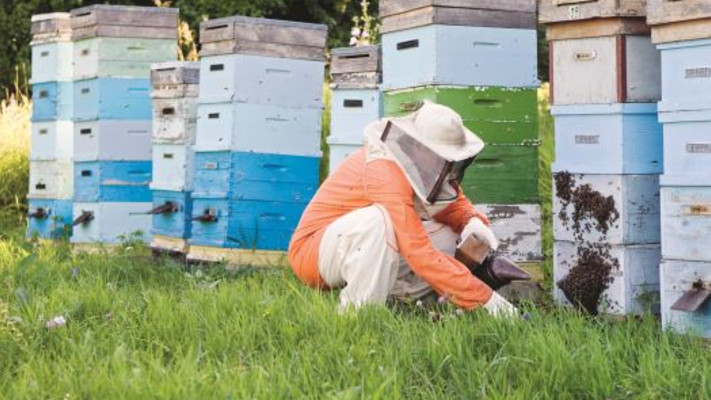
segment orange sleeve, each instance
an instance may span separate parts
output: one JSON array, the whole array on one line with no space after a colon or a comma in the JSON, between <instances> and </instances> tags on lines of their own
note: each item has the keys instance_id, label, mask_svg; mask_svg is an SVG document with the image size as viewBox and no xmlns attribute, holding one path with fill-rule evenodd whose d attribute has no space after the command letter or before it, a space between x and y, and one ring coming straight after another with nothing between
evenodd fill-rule
<instances>
[{"instance_id":1,"label":"orange sleeve","mask_svg":"<svg viewBox=\"0 0 711 400\"><path fill-rule=\"evenodd\" d=\"M463 309L473 309L487 302L492 297L492 291L488 286L472 275L466 267L453 258L439 251L433 246L415 209L413 199L413 190L403 173L393 162L385 160L370 162L366 168L366 179L367 195L372 202L384 206L388 211L394 227L399 252L406 260L414 272L432 286L440 295L444 295Z\"/></svg>"},{"instance_id":2,"label":"orange sleeve","mask_svg":"<svg viewBox=\"0 0 711 400\"><path fill-rule=\"evenodd\" d=\"M461 233L464 228L472 218L479 218L488 226L490 226L490 221L484 214L475 210L473 205L466 197L459 188L459 194L457 200L442 211L433 217L435 220L448 226L457 233Z\"/></svg>"}]
</instances>

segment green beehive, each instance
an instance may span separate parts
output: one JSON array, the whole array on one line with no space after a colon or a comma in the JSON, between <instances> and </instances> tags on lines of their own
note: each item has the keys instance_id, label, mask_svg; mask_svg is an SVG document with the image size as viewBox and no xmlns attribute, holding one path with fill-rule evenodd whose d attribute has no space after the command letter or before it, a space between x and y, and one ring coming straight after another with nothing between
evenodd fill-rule
<instances>
[{"instance_id":1,"label":"green beehive","mask_svg":"<svg viewBox=\"0 0 711 400\"><path fill-rule=\"evenodd\" d=\"M472 166L468 168L461 185L466 196L476 204L536 204L540 202L538 187L538 146L506 146L488 145L479 155Z\"/></svg>"},{"instance_id":2,"label":"green beehive","mask_svg":"<svg viewBox=\"0 0 711 400\"><path fill-rule=\"evenodd\" d=\"M538 143L537 110L537 90L528 88L477 87L424 86L416 88L385 92L385 115L393 117L404 116L416 110L424 99L450 107L460 114L466 126L478 135L488 144L527 145Z\"/></svg>"}]
</instances>

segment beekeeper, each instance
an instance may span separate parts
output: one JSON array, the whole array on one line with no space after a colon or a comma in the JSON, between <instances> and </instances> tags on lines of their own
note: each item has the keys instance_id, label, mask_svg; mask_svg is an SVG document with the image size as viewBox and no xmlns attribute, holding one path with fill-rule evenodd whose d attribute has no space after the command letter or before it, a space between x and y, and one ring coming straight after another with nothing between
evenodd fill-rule
<instances>
[{"instance_id":1,"label":"beekeeper","mask_svg":"<svg viewBox=\"0 0 711 400\"><path fill-rule=\"evenodd\" d=\"M464 173L484 147L484 143L465 127L460 116L449 108L426 101L416 112L406 117L386 119L372 123L365 130L364 147L347 158L323 184L305 211L290 243L289 260L297 276L305 283L313 287L325 289L341 289L340 308L357 307L366 304L383 304L389 297L419 299L435 291L461 308L471 310L481 306L497 317L516 315L517 311L511 304L478 279L462 264L453 257L458 243L472 234L495 250L498 242L490 228L488 218L476 211L458 187Z\"/></svg>"}]
</instances>

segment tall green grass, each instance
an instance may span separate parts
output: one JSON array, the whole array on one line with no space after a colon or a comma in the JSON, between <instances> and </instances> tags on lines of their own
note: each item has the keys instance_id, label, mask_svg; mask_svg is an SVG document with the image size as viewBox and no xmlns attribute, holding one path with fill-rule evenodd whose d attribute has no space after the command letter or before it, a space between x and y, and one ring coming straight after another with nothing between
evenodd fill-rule
<instances>
[{"instance_id":1,"label":"tall green grass","mask_svg":"<svg viewBox=\"0 0 711 400\"><path fill-rule=\"evenodd\" d=\"M553 237L552 192L552 178L551 165L554 160L555 154L555 142L553 118L550 114L549 95L549 84L544 84L539 91L538 97L539 117L538 121L539 125L539 136L541 141L541 145L539 155L539 191L541 195L542 207L542 244L544 259L543 267L544 281L544 286L548 291L552 290L552 279Z\"/></svg>"},{"instance_id":2,"label":"tall green grass","mask_svg":"<svg viewBox=\"0 0 711 400\"><path fill-rule=\"evenodd\" d=\"M28 191L29 173L30 118L31 114L31 102L27 95L20 94L16 97L14 96L0 102L0 228L9 220L19 220L21 214L25 209L26 196Z\"/></svg>"}]
</instances>

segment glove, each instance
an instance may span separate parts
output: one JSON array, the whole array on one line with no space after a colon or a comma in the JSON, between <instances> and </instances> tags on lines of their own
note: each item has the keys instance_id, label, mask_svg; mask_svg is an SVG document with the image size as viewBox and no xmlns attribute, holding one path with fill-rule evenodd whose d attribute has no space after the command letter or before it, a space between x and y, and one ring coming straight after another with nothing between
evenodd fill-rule
<instances>
[{"instance_id":1,"label":"glove","mask_svg":"<svg viewBox=\"0 0 711 400\"><path fill-rule=\"evenodd\" d=\"M469 221L462 231L461 236L461 241L467 239L470 235L474 235L477 239L488 244L492 251L498 250L499 242L492 230L479 218L475 217Z\"/></svg>"},{"instance_id":2,"label":"glove","mask_svg":"<svg viewBox=\"0 0 711 400\"><path fill-rule=\"evenodd\" d=\"M518 309L505 299L496 292L493 292L491 299L486 303L482 306L489 312L489 314L496 318L513 318L518 317L519 313Z\"/></svg>"}]
</instances>

